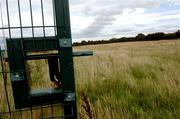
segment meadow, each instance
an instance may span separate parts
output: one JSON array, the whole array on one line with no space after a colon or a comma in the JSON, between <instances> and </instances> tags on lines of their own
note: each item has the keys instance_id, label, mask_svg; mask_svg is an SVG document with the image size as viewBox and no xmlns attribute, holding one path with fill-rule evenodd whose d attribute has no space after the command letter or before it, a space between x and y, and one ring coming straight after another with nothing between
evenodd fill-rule
<instances>
[{"instance_id":1,"label":"meadow","mask_svg":"<svg viewBox=\"0 0 180 119\"><path fill-rule=\"evenodd\" d=\"M90 104L94 119L180 119L180 49L180 40L169 40L163 41L131 42L100 45L91 45L74 47L74 51L89 50L94 50L94 56L88 57L78 58L74 58L74 62L75 70L76 81L78 113L80 118L85 119L89 118L86 113L83 107L84 103L82 99L82 94L86 95ZM30 71L39 72L31 74L32 78L32 88L50 87L54 84L48 82L48 75L42 75L47 73L47 67L44 67L44 63L48 63L45 61L39 61L35 63L33 62L28 63L31 65ZM7 110L7 109L4 97L3 90L0 90L0 104L3 107L0 111ZM36 119L40 118L40 112L36 112L34 116ZM10 86L10 82L8 80L8 89L11 90ZM13 102L11 97L11 106L13 109ZM2 81L0 81L0 87L3 87ZM38 80L43 76L45 80ZM13 92L9 91L9 95L11 96ZM26 114L22 114L26 117Z\"/></svg>"},{"instance_id":2,"label":"meadow","mask_svg":"<svg viewBox=\"0 0 180 119\"><path fill-rule=\"evenodd\" d=\"M81 58L75 58L75 71L77 82L77 88L78 92L84 92L88 97L94 113L96 119L102 119L180 119L180 41L176 40L174 41L158 41L140 42L120 43L103 45L91 46L86 46L76 47L75 50L84 50L86 49L93 50L95 54L93 57ZM80 112L84 114L83 110L80 105L82 105L78 94L78 103L80 110Z\"/></svg>"}]
</instances>

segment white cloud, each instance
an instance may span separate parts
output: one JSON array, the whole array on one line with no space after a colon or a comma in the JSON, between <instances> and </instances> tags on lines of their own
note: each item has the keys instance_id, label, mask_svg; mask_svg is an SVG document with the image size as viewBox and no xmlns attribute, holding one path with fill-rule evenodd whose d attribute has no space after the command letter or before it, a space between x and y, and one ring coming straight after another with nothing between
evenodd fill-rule
<instances>
[{"instance_id":1,"label":"white cloud","mask_svg":"<svg viewBox=\"0 0 180 119\"><path fill-rule=\"evenodd\" d=\"M169 11L167 7L167 12L163 11L156 11L152 13L147 13L146 11L150 9L157 9L163 4L167 4L173 6L173 5L177 5L180 3L179 0L165 0L161 1L157 0L128 0L124 1L120 0L90 0L86 1L82 0L73 0L71 4L71 12L72 16L77 15L80 17L87 18L85 17L90 16L94 18L93 22L87 21L85 26L84 24L84 29L81 25L80 31L79 33L75 32L74 34L73 30L72 31L75 39L94 39L107 38L111 37L120 36L134 35L140 32L154 32L158 31L158 28L166 33L167 29L162 29L166 26L167 26L172 25L173 28L174 27L172 31L169 32L174 32L173 30L178 29L178 24L177 26L172 24L172 22L167 23L167 20L172 20L179 19L179 10L177 9L173 11ZM74 28L78 29L77 26L73 26L74 22L72 19L72 29L74 29ZM176 20L176 24L180 23L180 20ZM163 24L164 20L166 23Z\"/></svg>"},{"instance_id":2,"label":"white cloud","mask_svg":"<svg viewBox=\"0 0 180 119\"><path fill-rule=\"evenodd\" d=\"M146 32L144 33L154 32L162 30L162 32L173 32L179 28L180 20L179 14L180 12L178 8L180 8L180 0L125 0L127 1L121 0L70 0L71 21L72 29L72 35L75 40L74 41L80 40L103 39L107 39L113 37L128 36L134 35L140 32ZM44 4L45 16L45 25L53 25L54 23L52 12L53 12L52 5L52 0L45 0ZM20 0L22 7L21 6L22 13L22 17L23 25L31 25L29 6L28 5L29 0ZM11 14L11 26L19 26L18 12L17 7L17 0L9 0L10 4L9 5ZM42 25L41 11L38 5L40 2L40 0L32 0L33 5L33 9L34 25ZM166 11L158 11L158 8L164 4L166 4L170 7L177 6L172 11L168 7ZM3 11L5 24L7 24L6 12L5 5L5 0L1 0L2 5L3 7ZM48 29L47 33L53 34L52 30ZM146 12L149 10L155 10L152 12ZM26 34L28 34L29 30L26 30ZM168 29L166 28L168 25ZM40 30L36 32L42 31ZM42 34L38 33L36 34Z\"/></svg>"}]
</instances>

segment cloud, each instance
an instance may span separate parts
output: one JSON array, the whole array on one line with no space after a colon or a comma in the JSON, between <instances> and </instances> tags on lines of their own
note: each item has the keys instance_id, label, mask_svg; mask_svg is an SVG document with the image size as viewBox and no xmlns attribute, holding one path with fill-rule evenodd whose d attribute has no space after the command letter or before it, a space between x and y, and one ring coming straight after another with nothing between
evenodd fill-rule
<instances>
[{"instance_id":1,"label":"cloud","mask_svg":"<svg viewBox=\"0 0 180 119\"><path fill-rule=\"evenodd\" d=\"M117 36L128 36L134 35L140 32L146 32L144 33L159 31L166 31L173 32L174 30L179 28L178 24L180 24L179 16L180 0L125 0L127 1L121 0L69 0L70 4L71 18L72 31L72 35L75 40L88 39L98 39L102 38L104 39ZM20 0L21 4L22 16L22 21L24 26L31 25L31 20L29 8L29 0ZM53 12L52 4L52 0L44 0L45 24L48 25L54 25ZM17 0L9 0L10 13L11 25L14 26L19 26L19 19L17 7ZM42 25L42 21L40 5L40 0L32 0L33 11L34 25ZM0 0L3 7L3 13L4 15L3 19L6 26L7 24L6 11L5 4L5 0ZM36 30L36 35L42 35L42 29ZM46 32L48 34L53 34L53 29L47 29ZM28 35L28 31L31 31L26 29L24 34ZM160 10L160 7L164 7L164 11ZM170 30L167 30L168 25ZM174 8L173 10L168 7ZM14 32L15 35L18 32Z\"/></svg>"},{"instance_id":2,"label":"cloud","mask_svg":"<svg viewBox=\"0 0 180 119\"><path fill-rule=\"evenodd\" d=\"M82 6L78 5L78 10L74 10L77 6L77 4L76 4L74 9L73 10L73 5L71 10L73 15L74 12L76 15L77 11L78 12L82 13L79 15L83 17L90 16L95 18L93 22L89 24L89 26L85 27L86 28L80 30L78 34L77 32L75 35L76 38L95 37L99 37L101 35L103 35L102 31L107 27L113 24L117 19L114 18L118 15L121 15L127 8L133 12L134 12L135 8L148 7L153 7L158 5L156 3L151 1L151 0L146 1L140 0L135 1L136 3L135 5L133 1L132 3L132 0L128 0L125 2L114 0L108 1L110 0L101 0L97 1L93 0L91 0L87 2L83 2ZM71 27L74 28L74 26ZM90 4L87 4L88 3ZM76 11L76 13L75 12Z\"/></svg>"},{"instance_id":3,"label":"cloud","mask_svg":"<svg viewBox=\"0 0 180 119\"><path fill-rule=\"evenodd\" d=\"M99 37L97 36L102 35L101 32L105 27L112 24L113 22L113 21L117 20L113 17L115 16L109 16L108 12L106 12L107 14L104 13L99 15L100 16L96 16L94 20L90 25L89 23L89 26L81 32L82 33L77 34L77 37L85 36L90 37Z\"/></svg>"},{"instance_id":4,"label":"cloud","mask_svg":"<svg viewBox=\"0 0 180 119\"><path fill-rule=\"evenodd\" d=\"M126 35L125 31L126 33L130 35L135 34L139 32L153 32L153 30L159 31L157 30L167 31L164 29L158 27L172 25L166 21L166 25L160 25L163 24L165 20L171 20L179 19L178 13L179 13L177 8L173 11L158 11L159 7L164 4L168 4L170 6L177 5L180 3L179 0L172 0L174 1L168 0L161 1L157 0L128 0L124 1L120 0L119 1L115 0L89 0L85 2L85 1L81 4L81 0L75 0L72 2L78 1L77 3L75 4L72 4L71 13L75 15L79 15L79 17L90 17L94 18L92 23L88 22L87 23L85 28L81 27L78 32L77 32L73 34L76 39L82 38L82 39L98 37L103 36L107 36L107 34L120 35L118 36ZM149 13L146 11L150 9L158 9L152 13ZM77 26L73 26L73 19L72 21L72 28L76 27L77 30ZM174 27L176 25L173 25L173 29L178 29L178 27ZM176 23L180 23L180 21L176 20ZM79 2L80 2L79 4L77 4Z\"/></svg>"}]
</instances>

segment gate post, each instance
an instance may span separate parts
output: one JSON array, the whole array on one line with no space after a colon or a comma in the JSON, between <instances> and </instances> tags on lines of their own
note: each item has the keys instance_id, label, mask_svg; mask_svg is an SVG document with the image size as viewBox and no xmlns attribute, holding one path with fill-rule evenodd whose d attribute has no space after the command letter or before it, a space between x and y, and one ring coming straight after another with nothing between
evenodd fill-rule
<instances>
[{"instance_id":1,"label":"gate post","mask_svg":"<svg viewBox=\"0 0 180 119\"><path fill-rule=\"evenodd\" d=\"M68 103L68 99L64 99L65 103L64 108L64 114L65 116L72 115L73 113L73 117L67 117L64 119L77 119L77 108L76 104L75 85L75 81L74 72L73 61L72 42L71 32L70 21L69 5L69 1L67 0L54 0L54 8L56 19L57 37L59 41L59 45L60 49L59 48L60 65L60 69L62 80L64 94L64 98L65 97L73 98L69 100L70 102L69 101ZM66 94L67 92L68 96ZM67 103L68 105L65 104Z\"/></svg>"}]
</instances>

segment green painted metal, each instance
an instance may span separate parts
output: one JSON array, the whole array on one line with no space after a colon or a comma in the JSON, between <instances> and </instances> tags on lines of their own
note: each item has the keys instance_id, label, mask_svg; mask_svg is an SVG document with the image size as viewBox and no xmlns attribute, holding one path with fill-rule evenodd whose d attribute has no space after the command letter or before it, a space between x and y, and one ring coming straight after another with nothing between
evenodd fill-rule
<instances>
[{"instance_id":1,"label":"green painted metal","mask_svg":"<svg viewBox=\"0 0 180 119\"><path fill-rule=\"evenodd\" d=\"M57 38L59 39L59 43L60 51L59 49L60 64L60 68L62 80L63 88L64 92L76 93L75 92L75 81L74 72L73 61L72 42L71 32L70 23L69 5L68 0L54 0L55 11L57 30ZM76 97L75 95L75 99L71 106L64 106L64 114L67 115L71 115L72 111L70 110L73 109L74 115L70 118L76 119L77 117L77 110L76 101ZM57 26L65 26L64 28Z\"/></svg>"},{"instance_id":2,"label":"green painted metal","mask_svg":"<svg viewBox=\"0 0 180 119\"><path fill-rule=\"evenodd\" d=\"M41 55L42 54L38 55L28 55L25 57L27 61L28 60L34 60L43 59L56 58L60 58L59 53L53 53L49 54L45 54ZM92 56L93 54L93 52L91 51L84 51L82 52L73 52L73 57L77 57L88 56Z\"/></svg>"},{"instance_id":3,"label":"green painted metal","mask_svg":"<svg viewBox=\"0 0 180 119\"><path fill-rule=\"evenodd\" d=\"M54 13L56 24L57 36L51 37L44 37L22 38L10 38L6 40L7 44L8 58L9 65L11 73L11 77L13 93L14 96L15 108L18 109L41 105L56 103L62 103L70 105L64 105L64 115L74 115L70 117L66 117L66 119L76 119L77 117L76 94L75 81L73 61L73 57L86 56L93 55L93 52L88 51L84 52L73 52L72 46L72 42L70 22L69 4L68 0L53 0L55 13ZM48 59L49 72L50 76L50 80L53 81L54 75L59 73L60 75L62 86L61 88L44 89L38 90L31 90L29 83L29 73L27 65L27 60L35 60L38 59ZM45 54L35 55L29 55L28 52L47 51L51 51L54 50L58 51L58 53Z\"/></svg>"},{"instance_id":4,"label":"green painted metal","mask_svg":"<svg viewBox=\"0 0 180 119\"><path fill-rule=\"evenodd\" d=\"M64 101L63 90L58 88L53 88L51 89L41 89L31 90L29 94L29 99L28 106L38 106L48 104L50 104L51 101L51 104L59 103L63 103Z\"/></svg>"},{"instance_id":5,"label":"green painted metal","mask_svg":"<svg viewBox=\"0 0 180 119\"><path fill-rule=\"evenodd\" d=\"M24 48L23 50L27 52L33 52L40 51L55 50L59 49L58 42L59 42L57 38L58 37L37 37L33 38L23 38L23 42L22 40ZM18 40L17 38L15 39L11 39L14 40Z\"/></svg>"},{"instance_id":6,"label":"green painted metal","mask_svg":"<svg viewBox=\"0 0 180 119\"><path fill-rule=\"evenodd\" d=\"M9 60L10 71L13 72L10 76L11 76L12 85L13 93L14 98L15 106L17 109L22 108L27 106L29 90L30 90L28 83L26 72L26 63L24 59L24 54L22 48L22 43L20 39L18 40L14 40L8 39L7 42L8 62Z\"/></svg>"}]
</instances>

